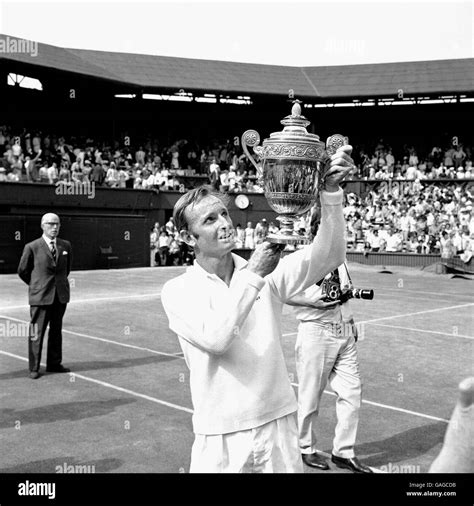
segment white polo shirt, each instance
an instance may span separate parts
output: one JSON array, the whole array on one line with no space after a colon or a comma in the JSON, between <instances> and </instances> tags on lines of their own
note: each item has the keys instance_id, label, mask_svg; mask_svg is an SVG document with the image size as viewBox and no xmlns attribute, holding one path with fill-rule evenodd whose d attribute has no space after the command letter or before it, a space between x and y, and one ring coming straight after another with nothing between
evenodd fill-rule
<instances>
[{"instance_id":1,"label":"white polo shirt","mask_svg":"<svg viewBox=\"0 0 474 506\"><path fill-rule=\"evenodd\" d=\"M318 234L312 244L281 259L276 269L264 279L246 269L247 261L232 253L235 269L229 286L216 275L208 273L196 262L183 274L167 282L163 288L161 298L171 328L178 336L190 374L190 386L194 409L193 428L195 433L207 435L232 433L257 427L297 411L297 402L288 375L281 345L281 310L284 302L320 279L343 262L345 257L344 224L342 209L343 191L333 193L321 192L322 218Z\"/></svg>"}]
</instances>

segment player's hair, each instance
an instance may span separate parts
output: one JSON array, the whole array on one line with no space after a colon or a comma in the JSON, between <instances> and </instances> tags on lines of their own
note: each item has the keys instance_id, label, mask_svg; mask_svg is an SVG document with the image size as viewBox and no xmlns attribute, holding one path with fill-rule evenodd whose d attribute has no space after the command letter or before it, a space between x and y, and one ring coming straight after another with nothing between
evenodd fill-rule
<instances>
[{"instance_id":1,"label":"player's hair","mask_svg":"<svg viewBox=\"0 0 474 506\"><path fill-rule=\"evenodd\" d=\"M185 210L190 206L192 207L208 195L214 196L218 198L227 206L229 200L228 196L218 191L212 185L203 185L189 191L182 196L180 198L175 204L173 212L173 221L178 231L187 230L189 225L185 216Z\"/></svg>"}]
</instances>

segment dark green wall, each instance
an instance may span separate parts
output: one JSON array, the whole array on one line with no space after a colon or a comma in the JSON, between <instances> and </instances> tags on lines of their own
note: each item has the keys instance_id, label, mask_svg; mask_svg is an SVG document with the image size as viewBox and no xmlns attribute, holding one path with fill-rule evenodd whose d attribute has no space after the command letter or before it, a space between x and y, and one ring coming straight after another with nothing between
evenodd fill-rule
<instances>
[{"instance_id":1,"label":"dark green wall","mask_svg":"<svg viewBox=\"0 0 474 506\"><path fill-rule=\"evenodd\" d=\"M62 223L60 237L71 241L74 249L74 269L89 269L104 268L106 265L100 253L100 247L112 246L113 252L120 258L112 263L113 267L137 267L149 265L149 232L156 221L163 225L172 214L173 206L182 194L178 192L159 192L151 190L115 189L95 187L94 192L72 195L60 194L56 186L36 183L0 183L0 272L7 273L16 272L19 259L25 244L41 236L40 220L42 215L48 212L54 212L60 216ZM250 221L254 223L265 217L269 222L277 217L270 209L263 195L257 194L248 194L250 205L244 212L234 206L235 195L230 198L229 208L235 224Z\"/></svg>"}]
</instances>

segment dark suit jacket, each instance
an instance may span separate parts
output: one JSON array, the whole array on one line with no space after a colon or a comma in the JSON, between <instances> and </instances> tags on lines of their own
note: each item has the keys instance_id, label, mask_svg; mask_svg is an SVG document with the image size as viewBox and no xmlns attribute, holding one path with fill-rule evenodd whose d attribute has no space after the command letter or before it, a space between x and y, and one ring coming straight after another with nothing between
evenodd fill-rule
<instances>
[{"instance_id":1,"label":"dark suit jacket","mask_svg":"<svg viewBox=\"0 0 474 506\"><path fill-rule=\"evenodd\" d=\"M70 242L56 238L57 252L57 261L54 260L51 252L44 239L40 238L25 245L21 259L17 271L20 277L25 283L29 285L29 304L34 306L41 305L49 305L53 303L56 291L61 304L69 302L70 296L70 290L68 278L71 269L72 261L72 250Z\"/></svg>"}]
</instances>

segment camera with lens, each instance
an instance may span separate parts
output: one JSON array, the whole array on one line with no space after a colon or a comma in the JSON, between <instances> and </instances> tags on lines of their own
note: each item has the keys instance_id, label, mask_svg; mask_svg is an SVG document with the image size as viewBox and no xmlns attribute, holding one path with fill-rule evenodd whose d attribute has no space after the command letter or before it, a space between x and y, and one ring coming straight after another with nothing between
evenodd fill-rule
<instances>
[{"instance_id":1,"label":"camera with lens","mask_svg":"<svg viewBox=\"0 0 474 506\"><path fill-rule=\"evenodd\" d=\"M368 300L372 300L374 297L374 289L361 289L351 288L345 292L341 293L340 300L342 304L351 298L354 298Z\"/></svg>"},{"instance_id":2,"label":"camera with lens","mask_svg":"<svg viewBox=\"0 0 474 506\"><path fill-rule=\"evenodd\" d=\"M334 302L339 301L340 303L344 303L353 298L368 300L372 300L374 297L374 290L370 289L362 289L350 288L344 291L341 290L340 283L332 278L328 279L325 279L321 285L323 298L321 299L325 302Z\"/></svg>"},{"instance_id":3,"label":"camera with lens","mask_svg":"<svg viewBox=\"0 0 474 506\"><path fill-rule=\"evenodd\" d=\"M340 300L342 293L340 283L332 280L325 279L321 285L322 293L323 298L321 299L325 302L335 302Z\"/></svg>"}]
</instances>

